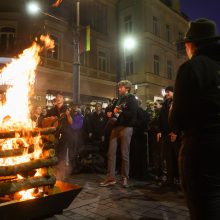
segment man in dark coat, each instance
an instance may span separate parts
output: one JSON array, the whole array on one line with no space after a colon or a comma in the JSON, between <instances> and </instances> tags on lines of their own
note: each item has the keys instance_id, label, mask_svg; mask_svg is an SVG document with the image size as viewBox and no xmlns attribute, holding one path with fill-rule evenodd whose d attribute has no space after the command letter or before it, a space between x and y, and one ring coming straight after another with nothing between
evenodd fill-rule
<instances>
[{"instance_id":1,"label":"man in dark coat","mask_svg":"<svg viewBox=\"0 0 220 220\"><path fill-rule=\"evenodd\" d=\"M190 210L191 219L196 220L216 220L220 219L220 145L220 45L218 42L220 36L217 36L217 29L214 22L206 19L199 19L194 21L190 22L189 28L184 39L186 50L189 60L184 63L179 69L177 76L175 85L173 105L170 115L170 123L174 123L179 129L183 130L183 135L182 144L179 157L180 169L180 173L184 192L187 199L188 206Z\"/></svg>"},{"instance_id":2,"label":"man in dark coat","mask_svg":"<svg viewBox=\"0 0 220 220\"><path fill-rule=\"evenodd\" d=\"M130 150L130 176L138 180L145 180L147 177L147 164L148 166L147 159L148 155L147 142L147 136L146 134L148 126L148 117L147 113L141 106L141 102L142 101L138 100L139 108L138 106L137 113L137 118L136 123L134 127L133 134L131 139Z\"/></svg>"},{"instance_id":3,"label":"man in dark coat","mask_svg":"<svg viewBox=\"0 0 220 220\"><path fill-rule=\"evenodd\" d=\"M102 109L102 105L99 103L97 103L95 108L95 112L93 114L92 112L91 121L91 127L92 129L90 135L94 143L97 142L104 141L104 129L107 121L107 117L106 116L103 112Z\"/></svg>"},{"instance_id":4,"label":"man in dark coat","mask_svg":"<svg viewBox=\"0 0 220 220\"><path fill-rule=\"evenodd\" d=\"M162 146L161 150L163 161L162 167L167 170L167 180L164 185L174 186L172 185L175 184L179 178L178 167L178 155L180 147L180 141L179 143L180 138L177 130L174 126L170 126L168 123L168 118L169 112L173 99L173 86L169 86L165 88L165 92L166 94L164 99L165 99L161 109L158 121L159 123L159 131L157 135L157 141L158 143L161 137L162 139Z\"/></svg>"},{"instance_id":5,"label":"man in dark coat","mask_svg":"<svg viewBox=\"0 0 220 220\"><path fill-rule=\"evenodd\" d=\"M128 187L129 169L129 159L130 145L131 137L133 133L133 127L135 126L137 117L137 112L138 106L137 101L134 96L135 95L130 94L131 87L132 85L130 81L126 80L123 80L118 83L119 99L114 103L113 108L112 117L115 122L114 127L111 133L109 146L108 153L108 164L107 173L108 171L107 177L104 181L100 183L100 186L107 186L116 184L115 176L116 154L118 143L120 141L121 157L121 167L122 183L123 187Z\"/></svg>"}]
</instances>

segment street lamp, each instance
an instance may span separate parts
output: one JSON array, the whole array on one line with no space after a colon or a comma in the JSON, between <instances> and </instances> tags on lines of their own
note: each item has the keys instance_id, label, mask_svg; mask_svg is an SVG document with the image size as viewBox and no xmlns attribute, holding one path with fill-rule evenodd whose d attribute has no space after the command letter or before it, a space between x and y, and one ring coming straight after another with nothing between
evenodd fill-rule
<instances>
[{"instance_id":1,"label":"street lamp","mask_svg":"<svg viewBox=\"0 0 220 220\"><path fill-rule=\"evenodd\" d=\"M127 66L126 60L127 62L126 57L128 52L135 49L137 43L135 38L131 36L126 37L123 41L123 50L124 66L124 74L123 76L125 80L126 78L126 64Z\"/></svg>"},{"instance_id":2,"label":"street lamp","mask_svg":"<svg viewBox=\"0 0 220 220\"><path fill-rule=\"evenodd\" d=\"M43 11L42 10L39 6L40 5L36 2L35 1L27 3L26 8L28 13L34 15L41 13L42 14L57 20L64 22L64 20L58 18L50 14Z\"/></svg>"},{"instance_id":3,"label":"street lamp","mask_svg":"<svg viewBox=\"0 0 220 220\"><path fill-rule=\"evenodd\" d=\"M79 48L80 42L80 0L77 0L76 3L77 3L76 12L77 17L76 20L76 35L74 41L73 61L73 103L78 104L80 103L80 53ZM58 18L41 10L38 3L33 1L34 2L29 2L26 6L28 12L33 15L41 13L45 15L60 21L64 22L64 20Z\"/></svg>"},{"instance_id":4,"label":"street lamp","mask_svg":"<svg viewBox=\"0 0 220 220\"><path fill-rule=\"evenodd\" d=\"M26 5L27 12L29 12L31 14L38 14L41 10L37 2L31 2Z\"/></svg>"},{"instance_id":5,"label":"street lamp","mask_svg":"<svg viewBox=\"0 0 220 220\"><path fill-rule=\"evenodd\" d=\"M125 50L126 49L130 50L134 49L136 45L136 41L133 37L129 36L130 37L125 38L123 42L123 46Z\"/></svg>"}]
</instances>

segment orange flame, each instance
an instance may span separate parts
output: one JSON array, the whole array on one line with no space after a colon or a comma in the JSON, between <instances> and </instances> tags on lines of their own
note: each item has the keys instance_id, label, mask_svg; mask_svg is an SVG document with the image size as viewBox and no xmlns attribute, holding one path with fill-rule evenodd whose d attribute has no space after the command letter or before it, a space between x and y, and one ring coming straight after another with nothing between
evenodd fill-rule
<instances>
[{"instance_id":1,"label":"orange flame","mask_svg":"<svg viewBox=\"0 0 220 220\"><path fill-rule=\"evenodd\" d=\"M63 0L57 0L56 2L52 4L52 7L57 7L61 4Z\"/></svg>"},{"instance_id":2,"label":"orange flame","mask_svg":"<svg viewBox=\"0 0 220 220\"><path fill-rule=\"evenodd\" d=\"M0 76L3 83L7 85L5 96L4 100L0 100L0 131L5 130L16 130L21 129L34 128L34 124L32 122L30 118L29 103L30 94L32 94L33 87L35 80L35 72L39 63L40 63L40 58L39 54L45 49L50 49L54 48L54 41L50 39L49 35L45 36L41 36L39 40L43 42L43 47L35 41L30 48L25 49L22 53L3 69L2 68ZM38 159L42 157L42 150L40 146L41 142L41 137L39 136L36 137L20 138L18 133L15 138L10 139L0 140L1 150L9 150L19 148L20 144L25 148L24 154L21 156L2 158L0 158L0 166L14 165L31 161L31 160ZM23 199L28 199L33 198L32 193L34 189L22 191L20 193ZM34 153L28 153L28 146L34 145ZM24 178L18 175L17 179ZM36 176L41 175L37 171Z\"/></svg>"},{"instance_id":3,"label":"orange flame","mask_svg":"<svg viewBox=\"0 0 220 220\"><path fill-rule=\"evenodd\" d=\"M11 63L6 66L2 71L0 75L3 83L9 86L6 91L5 97L5 101L0 101L0 130L7 129L15 129L24 127L27 128L32 128L33 126L30 119L29 113L29 95L31 94L35 80L35 72L37 67L40 62L40 58L39 53L45 48L49 49L54 47L54 42L48 36L41 36L40 40L44 42L44 46L41 46L34 41L30 48L24 50L22 54L19 55L17 59L13 59Z\"/></svg>"}]
</instances>

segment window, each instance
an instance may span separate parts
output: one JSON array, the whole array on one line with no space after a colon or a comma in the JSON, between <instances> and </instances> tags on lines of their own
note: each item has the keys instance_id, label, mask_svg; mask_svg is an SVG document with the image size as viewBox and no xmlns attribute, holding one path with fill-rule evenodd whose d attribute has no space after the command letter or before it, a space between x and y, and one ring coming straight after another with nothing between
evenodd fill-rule
<instances>
[{"instance_id":1,"label":"window","mask_svg":"<svg viewBox=\"0 0 220 220\"><path fill-rule=\"evenodd\" d=\"M183 34L184 33L180 32L178 34L178 40L182 40L183 38Z\"/></svg>"},{"instance_id":2,"label":"window","mask_svg":"<svg viewBox=\"0 0 220 220\"><path fill-rule=\"evenodd\" d=\"M133 56L131 55L127 56L126 55L125 64L125 69L126 75L130 75L134 74L134 67Z\"/></svg>"},{"instance_id":3,"label":"window","mask_svg":"<svg viewBox=\"0 0 220 220\"><path fill-rule=\"evenodd\" d=\"M158 18L154 16L153 17L153 35L154 33L157 37L159 35L158 28Z\"/></svg>"},{"instance_id":4,"label":"window","mask_svg":"<svg viewBox=\"0 0 220 220\"><path fill-rule=\"evenodd\" d=\"M91 26L91 28L98 32L105 33L107 33L107 17L108 19L107 12L107 7L105 5L95 1L94 0L91 4L90 12L91 14L91 18L89 22Z\"/></svg>"},{"instance_id":5,"label":"window","mask_svg":"<svg viewBox=\"0 0 220 220\"><path fill-rule=\"evenodd\" d=\"M108 61L106 53L105 53L101 51L99 51L98 54L98 68L100 71L107 72L108 70Z\"/></svg>"},{"instance_id":6,"label":"window","mask_svg":"<svg viewBox=\"0 0 220 220\"><path fill-rule=\"evenodd\" d=\"M54 44L56 46L51 50L52 49L48 50L47 51L47 57L53 59L58 59L59 57L59 45L58 38L52 35L50 37L54 40Z\"/></svg>"},{"instance_id":7,"label":"window","mask_svg":"<svg viewBox=\"0 0 220 220\"><path fill-rule=\"evenodd\" d=\"M10 27L4 27L0 28L0 51L10 51L14 49L15 39L15 29Z\"/></svg>"},{"instance_id":8,"label":"window","mask_svg":"<svg viewBox=\"0 0 220 220\"><path fill-rule=\"evenodd\" d=\"M170 25L166 25L166 40L169 42L171 42L171 38L170 40L171 36L170 29Z\"/></svg>"},{"instance_id":9,"label":"window","mask_svg":"<svg viewBox=\"0 0 220 220\"><path fill-rule=\"evenodd\" d=\"M84 52L80 54L80 64L83 66L87 66L88 68L89 64L89 57L90 53L86 52Z\"/></svg>"},{"instance_id":10,"label":"window","mask_svg":"<svg viewBox=\"0 0 220 220\"><path fill-rule=\"evenodd\" d=\"M132 17L130 16L128 16L124 18L125 30L126 33L128 34L132 32Z\"/></svg>"},{"instance_id":11,"label":"window","mask_svg":"<svg viewBox=\"0 0 220 220\"><path fill-rule=\"evenodd\" d=\"M154 55L154 73L158 75L159 75L160 71L160 59L158 55Z\"/></svg>"},{"instance_id":12,"label":"window","mask_svg":"<svg viewBox=\"0 0 220 220\"><path fill-rule=\"evenodd\" d=\"M168 79L172 79L173 75L173 64L171 60L168 60L167 63L167 75Z\"/></svg>"}]
</instances>

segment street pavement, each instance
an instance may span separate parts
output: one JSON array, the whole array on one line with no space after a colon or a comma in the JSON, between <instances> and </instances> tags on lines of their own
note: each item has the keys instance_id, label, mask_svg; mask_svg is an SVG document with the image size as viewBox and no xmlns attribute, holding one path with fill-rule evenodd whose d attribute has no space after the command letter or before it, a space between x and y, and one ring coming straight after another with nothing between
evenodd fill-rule
<instances>
[{"instance_id":1,"label":"street pavement","mask_svg":"<svg viewBox=\"0 0 220 220\"><path fill-rule=\"evenodd\" d=\"M104 179L104 175L96 174L80 174L69 177L67 182L75 184L78 184L84 188L82 190L68 208L64 210L62 215L55 215L44 220L67 220L71 219L76 220L90 220L88 219L102 220L106 219L111 220L130 220L134 219L147 220L189 220L189 213L185 203L183 195L181 191L177 189L165 187L159 187L155 182L149 181L141 181L129 180L129 188L123 188L121 185L119 179L116 185L107 187L100 187L99 182Z\"/></svg>"}]
</instances>

